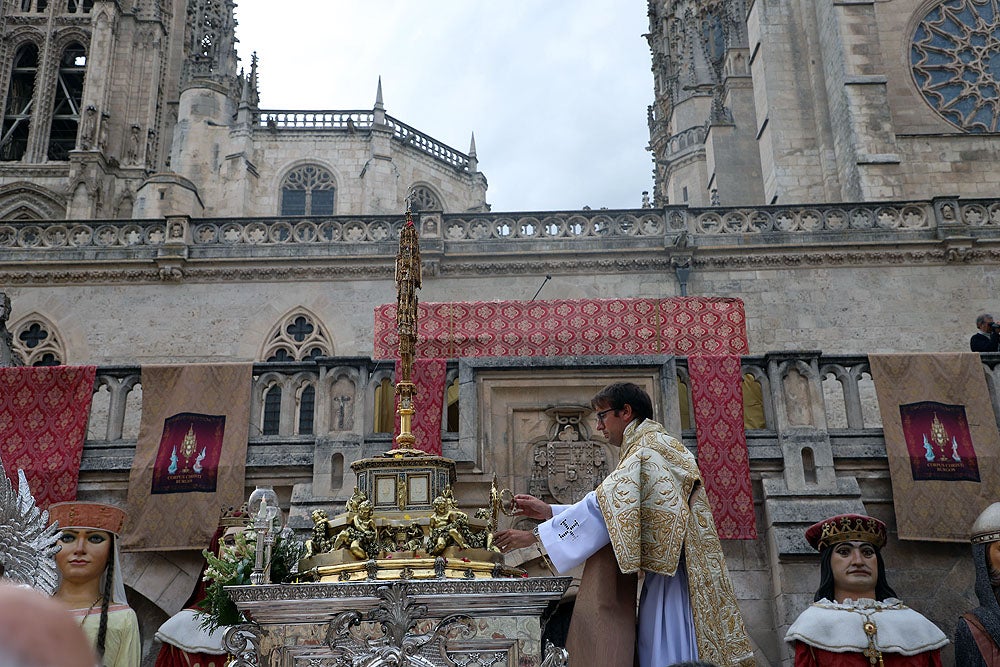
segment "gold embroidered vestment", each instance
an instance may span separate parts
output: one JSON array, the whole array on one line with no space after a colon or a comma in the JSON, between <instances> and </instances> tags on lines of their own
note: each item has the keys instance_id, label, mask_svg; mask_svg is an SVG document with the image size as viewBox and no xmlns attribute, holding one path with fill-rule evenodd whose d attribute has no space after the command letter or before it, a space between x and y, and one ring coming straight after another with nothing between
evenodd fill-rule
<instances>
[{"instance_id":1,"label":"gold embroidered vestment","mask_svg":"<svg viewBox=\"0 0 1000 667\"><path fill-rule=\"evenodd\" d=\"M621 459L617 467L596 490L599 505L605 520L618 566L624 574L641 570L674 577L682 560L686 566L699 658L721 666L754 666L752 648L742 620L708 501L694 457L681 442L670 436L661 425L646 419L641 424L631 423L624 432Z\"/></svg>"}]
</instances>

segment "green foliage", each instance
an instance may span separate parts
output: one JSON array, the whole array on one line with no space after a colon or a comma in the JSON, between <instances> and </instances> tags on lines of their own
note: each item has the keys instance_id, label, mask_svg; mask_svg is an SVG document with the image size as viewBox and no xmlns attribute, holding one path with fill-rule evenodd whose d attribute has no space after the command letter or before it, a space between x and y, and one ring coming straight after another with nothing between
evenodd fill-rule
<instances>
[{"instance_id":1,"label":"green foliage","mask_svg":"<svg viewBox=\"0 0 1000 667\"><path fill-rule=\"evenodd\" d=\"M204 577L207 583L205 599L199 604L203 628L214 630L219 627L243 623L245 619L225 589L226 586L247 585L251 583L250 576L254 566L256 549L256 533L251 529L235 535L232 544L221 543L219 557L206 550L202 552L208 564ZM277 583L288 583L304 551L303 543L293 538L287 529L276 537L272 550L271 569L271 581Z\"/></svg>"}]
</instances>

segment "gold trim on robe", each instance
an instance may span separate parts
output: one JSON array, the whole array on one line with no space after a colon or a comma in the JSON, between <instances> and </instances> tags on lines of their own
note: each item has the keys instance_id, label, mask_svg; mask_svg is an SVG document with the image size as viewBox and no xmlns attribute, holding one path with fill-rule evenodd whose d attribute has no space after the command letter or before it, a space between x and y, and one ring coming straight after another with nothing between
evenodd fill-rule
<instances>
[{"instance_id":1,"label":"gold trim on robe","mask_svg":"<svg viewBox=\"0 0 1000 667\"><path fill-rule=\"evenodd\" d=\"M681 442L670 436L660 424L648 419L639 424L631 423L624 432L621 460L615 470L598 486L596 493L619 567L624 574L644 570L668 576L674 576L682 559L686 566L699 658L724 667L734 666L747 667L754 665L753 653L728 572L709 504L694 457Z\"/></svg>"}]
</instances>

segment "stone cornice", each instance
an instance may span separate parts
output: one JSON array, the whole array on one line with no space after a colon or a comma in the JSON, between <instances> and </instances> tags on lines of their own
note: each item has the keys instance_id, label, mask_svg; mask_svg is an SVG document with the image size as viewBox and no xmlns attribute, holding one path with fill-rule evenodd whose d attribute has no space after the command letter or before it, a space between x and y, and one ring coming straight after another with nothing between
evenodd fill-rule
<instances>
[{"instance_id":1,"label":"stone cornice","mask_svg":"<svg viewBox=\"0 0 1000 667\"><path fill-rule=\"evenodd\" d=\"M342 280L391 279L393 275L393 256L368 256L363 258L325 257L275 258L247 257L236 259L186 261L178 265L180 276L165 277L154 258L132 260L115 265L107 260L77 261L64 265L54 262L14 262L0 262L0 284L17 285L134 283L185 282L286 282ZM690 254L694 270L751 270L759 268L829 268L863 266L942 265L950 263L995 264L1000 261L1000 247L978 246L967 249L959 259L951 257L945 241L906 244L891 243L860 246L720 248L694 249ZM543 251L529 252L516 248L507 253L465 255L452 259L445 253L425 258L425 271L428 276L486 276L555 274L564 275L622 272L667 272L672 270L672 260L679 253L669 250L654 251L625 247L573 256L557 256Z\"/></svg>"}]
</instances>

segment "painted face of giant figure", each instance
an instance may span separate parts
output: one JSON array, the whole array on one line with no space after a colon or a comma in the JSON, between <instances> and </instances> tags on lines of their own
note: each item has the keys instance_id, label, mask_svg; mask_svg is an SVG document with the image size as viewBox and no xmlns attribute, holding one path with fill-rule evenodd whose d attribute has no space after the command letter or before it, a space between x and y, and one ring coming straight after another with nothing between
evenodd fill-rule
<instances>
[{"instance_id":1,"label":"painted face of giant figure","mask_svg":"<svg viewBox=\"0 0 1000 667\"><path fill-rule=\"evenodd\" d=\"M866 542L851 541L839 543L833 547L830 564L834 579L834 587L838 602L843 598L858 599L862 597L874 599L878 575L877 552L874 546Z\"/></svg>"},{"instance_id":2,"label":"painted face of giant figure","mask_svg":"<svg viewBox=\"0 0 1000 667\"><path fill-rule=\"evenodd\" d=\"M64 529L59 538L60 549L56 556L56 561L64 581L83 583L101 576L106 569L111 553L112 537L108 532L100 530L91 530L83 528Z\"/></svg>"}]
</instances>

